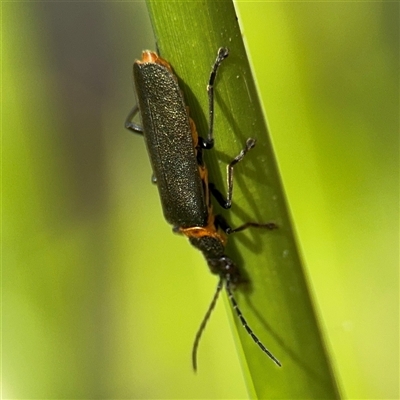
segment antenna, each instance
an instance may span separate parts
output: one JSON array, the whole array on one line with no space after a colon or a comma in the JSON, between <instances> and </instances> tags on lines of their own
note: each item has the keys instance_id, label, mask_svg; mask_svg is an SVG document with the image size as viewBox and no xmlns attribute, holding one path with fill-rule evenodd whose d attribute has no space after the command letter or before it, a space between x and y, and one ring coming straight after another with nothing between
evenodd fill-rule
<instances>
[{"instance_id":1,"label":"antenna","mask_svg":"<svg viewBox=\"0 0 400 400\"><path fill-rule=\"evenodd\" d=\"M281 368L281 363L263 344L254 333L243 316L233 295L231 288L230 276L228 273L226 276L226 282L225 287L230 301L237 314L237 315L246 331L251 336L253 340L261 349L265 353Z\"/></svg>"},{"instance_id":2,"label":"antenna","mask_svg":"<svg viewBox=\"0 0 400 400\"><path fill-rule=\"evenodd\" d=\"M254 342L258 345L263 352L280 367L282 366L280 362L264 345L258 338L248 324L241 311L233 295L231 287L230 275L228 273L225 278L225 279L221 277L218 283L215 293L207 311L196 334L195 339L192 350L192 362L193 370L197 372L197 352L200 340L210 317L213 310L214 309L223 285L225 280L225 287L227 294L232 306L236 313L243 326L247 332L252 338Z\"/></svg>"},{"instance_id":3,"label":"antenna","mask_svg":"<svg viewBox=\"0 0 400 400\"><path fill-rule=\"evenodd\" d=\"M197 351L200 340L212 312L215 306L223 285L223 278L220 278L220 279L217 286L216 291L208 309L198 330L196 334L195 340L193 345L192 354L192 362L193 370L197 372Z\"/></svg>"}]
</instances>

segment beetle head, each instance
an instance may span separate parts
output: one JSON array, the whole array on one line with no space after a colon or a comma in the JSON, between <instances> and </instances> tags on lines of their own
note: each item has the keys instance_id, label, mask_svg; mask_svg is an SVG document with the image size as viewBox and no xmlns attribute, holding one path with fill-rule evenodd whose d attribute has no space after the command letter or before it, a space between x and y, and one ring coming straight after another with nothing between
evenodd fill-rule
<instances>
[{"instance_id":1,"label":"beetle head","mask_svg":"<svg viewBox=\"0 0 400 400\"><path fill-rule=\"evenodd\" d=\"M238 283L241 279L240 273L238 268L234 262L227 256L223 255L221 257L213 259L207 259L207 261L212 273L216 274L225 279L229 278L229 281L233 284Z\"/></svg>"}]
</instances>

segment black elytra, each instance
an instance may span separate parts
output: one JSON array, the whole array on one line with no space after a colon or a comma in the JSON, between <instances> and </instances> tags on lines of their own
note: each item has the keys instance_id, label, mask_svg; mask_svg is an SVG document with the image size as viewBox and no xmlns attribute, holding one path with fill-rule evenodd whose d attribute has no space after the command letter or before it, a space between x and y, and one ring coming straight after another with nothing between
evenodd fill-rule
<instances>
[{"instance_id":1,"label":"black elytra","mask_svg":"<svg viewBox=\"0 0 400 400\"><path fill-rule=\"evenodd\" d=\"M214 120L214 84L219 67L229 53L227 48L221 47L213 64L207 87L209 106L209 130L206 138L199 136L195 124L191 119L176 77L169 63L153 51L144 51L141 60L134 61L133 74L138 104L132 109L125 122L126 128L144 137L153 170L152 180L157 186L165 219L173 226L173 231L185 235L193 246L202 252L212 273L220 276L215 294L196 335L192 352L192 368L197 371L197 351L200 339L210 316L216 304L220 292L224 286L230 302L242 324L257 345L280 367L280 362L260 341L251 329L239 308L232 291L234 285L240 282L240 273L238 267L225 253L227 236L250 227L262 228L270 230L276 229L277 225L272 222L264 223L248 222L233 230L221 215L215 215L212 208L211 194L223 208L229 209L232 204L234 166L241 161L255 145L255 139L249 138L241 151L227 166L227 184L228 188L226 198L208 179L208 172L203 160L202 152L213 148L214 144L213 132ZM140 112L142 125L135 124L132 119Z\"/></svg>"}]
</instances>

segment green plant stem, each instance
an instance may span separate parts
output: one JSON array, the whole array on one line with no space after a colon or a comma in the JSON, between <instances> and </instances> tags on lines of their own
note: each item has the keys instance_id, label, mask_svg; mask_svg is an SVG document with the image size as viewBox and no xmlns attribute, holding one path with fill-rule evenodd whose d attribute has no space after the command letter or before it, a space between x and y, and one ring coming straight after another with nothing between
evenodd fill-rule
<instances>
[{"instance_id":1,"label":"green plant stem","mask_svg":"<svg viewBox=\"0 0 400 400\"><path fill-rule=\"evenodd\" d=\"M266 232L255 229L240 233L228 243L227 254L237 262L250 284L236 290L235 294L242 311L254 331L265 345L282 363L282 368L278 367L261 352L241 326L240 321L235 320L244 356L243 369L248 368L248 386L257 398L313 399L340 398L315 316L288 211L263 113L258 97L232 1L182 1L148 1L148 6L160 54L170 62L179 79L187 103L200 135L205 136L208 128L207 95L205 90L211 66L219 47L224 46L230 48L230 55L220 69L215 88L215 153L206 156L211 178L220 188L225 188L226 164L237 155L248 137L254 137L259 142L253 151L235 170L233 205L230 213L224 213L233 227L247 221L266 222L272 220L278 224L279 230Z\"/></svg>"}]
</instances>

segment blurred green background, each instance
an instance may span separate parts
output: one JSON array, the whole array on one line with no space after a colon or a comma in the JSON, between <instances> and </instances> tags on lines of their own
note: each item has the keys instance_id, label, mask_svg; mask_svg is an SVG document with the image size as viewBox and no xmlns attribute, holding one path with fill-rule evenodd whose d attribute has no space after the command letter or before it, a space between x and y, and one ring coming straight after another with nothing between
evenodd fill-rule
<instances>
[{"instance_id":1,"label":"blurred green background","mask_svg":"<svg viewBox=\"0 0 400 400\"><path fill-rule=\"evenodd\" d=\"M199 253L174 234L163 219L156 190L150 182L151 172L143 141L123 129L124 118L134 102L131 74L132 63L144 48L155 48L144 3L35 3L2 3L2 249L2 398L247 398L247 394L223 303L218 305L200 348L200 370L195 377L189 364L192 340L217 284ZM399 397L399 307L398 303L399 265L399 158L399 3L295 3L239 2L237 7L276 151L279 166L317 308L344 397L354 399L394 399Z\"/></svg>"}]
</instances>

